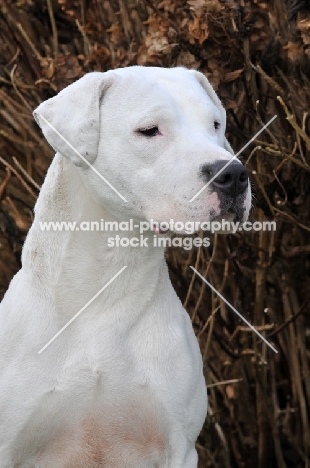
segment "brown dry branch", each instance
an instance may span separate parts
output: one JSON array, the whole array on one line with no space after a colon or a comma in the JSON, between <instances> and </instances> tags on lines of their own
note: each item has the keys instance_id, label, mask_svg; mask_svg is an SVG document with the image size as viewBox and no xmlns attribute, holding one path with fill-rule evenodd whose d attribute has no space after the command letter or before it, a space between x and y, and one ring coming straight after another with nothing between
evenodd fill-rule
<instances>
[{"instance_id":1,"label":"brown dry branch","mask_svg":"<svg viewBox=\"0 0 310 468\"><path fill-rule=\"evenodd\" d=\"M285 111L287 118L287 119L298 134L306 143L306 144L309 150L310 148L310 138L302 128L297 124L296 120L293 115L289 112L288 108L283 100L280 96L277 96L278 101L280 102Z\"/></svg>"}]
</instances>

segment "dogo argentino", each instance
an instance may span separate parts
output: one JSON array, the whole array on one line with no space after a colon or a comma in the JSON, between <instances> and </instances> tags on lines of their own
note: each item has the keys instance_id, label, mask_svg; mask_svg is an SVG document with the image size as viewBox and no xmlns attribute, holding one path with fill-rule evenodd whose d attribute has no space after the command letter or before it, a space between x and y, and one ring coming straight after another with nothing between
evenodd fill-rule
<instances>
[{"instance_id":1,"label":"dogo argentino","mask_svg":"<svg viewBox=\"0 0 310 468\"><path fill-rule=\"evenodd\" d=\"M49 169L35 208L35 218L24 245L21 269L13 279L1 304L0 325L0 468L197 468L196 440L205 420L207 409L207 394L200 351L190 320L171 284L164 258L164 249L153 246L120 248L108 246L107 242L110 232L60 231L42 232L41 222L102 220L119 222L134 219L135 231L117 232L124 237L136 236L137 223L151 219L159 222L172 220L202 222L222 219L245 221L249 213L251 196L250 185L244 166L236 159L217 175L234 155L224 135L226 122L225 112L215 92L202 73L180 67L171 69L135 66L101 73L89 73L38 107L33 113L47 140L57 153ZM41 353L37 353L87 303L85 310ZM125 265L127 267L100 294L95 296ZM190 203L191 198L209 182L208 187ZM148 236L156 236L151 227Z\"/></svg>"}]
</instances>

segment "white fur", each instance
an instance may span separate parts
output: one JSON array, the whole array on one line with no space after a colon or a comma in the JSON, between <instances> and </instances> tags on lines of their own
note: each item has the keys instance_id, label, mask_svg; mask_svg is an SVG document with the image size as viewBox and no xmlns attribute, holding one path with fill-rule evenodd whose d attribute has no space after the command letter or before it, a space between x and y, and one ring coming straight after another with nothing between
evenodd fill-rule
<instances>
[{"instance_id":1,"label":"white fur","mask_svg":"<svg viewBox=\"0 0 310 468\"><path fill-rule=\"evenodd\" d=\"M35 208L35 219L25 243L22 258L23 267L13 279L0 307L0 468L197 468L195 443L205 419L207 408L207 395L200 352L189 317L172 288L164 258L164 250L158 247L138 248L111 248L106 245L111 233L93 232L40 232L39 221L137 220L207 221L211 210L219 211L219 200L207 189L190 204L189 199L205 184L199 176L199 168L206 162L232 158L232 151L225 139L225 112L209 83L200 73L181 68L169 69L131 67L104 73L90 73L41 105L34 113L47 139L57 152L48 172ZM40 356L37 352L125 265L126 269ZM39 118L40 113L129 201L124 202ZM136 129L155 125L159 125L162 134L148 139L133 133ZM214 119L221 120L221 130L214 131ZM248 189L245 218L249 210L250 193ZM137 236L135 232L119 232L124 236Z\"/></svg>"}]
</instances>

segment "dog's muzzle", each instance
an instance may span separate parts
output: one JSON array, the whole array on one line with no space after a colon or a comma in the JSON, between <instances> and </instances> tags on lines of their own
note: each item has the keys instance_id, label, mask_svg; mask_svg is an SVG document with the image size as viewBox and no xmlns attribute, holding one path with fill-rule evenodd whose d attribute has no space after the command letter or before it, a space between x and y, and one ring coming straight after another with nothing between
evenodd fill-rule
<instances>
[{"instance_id":1,"label":"dog's muzzle","mask_svg":"<svg viewBox=\"0 0 310 468\"><path fill-rule=\"evenodd\" d=\"M220 171L228 162L228 160L222 160L209 164L205 164L201 169L201 173L203 180L207 183L214 178L210 185L213 189L215 191L222 195L236 199L240 195L245 192L248 186L248 174L246 169L243 164L237 161L232 161L224 170Z\"/></svg>"}]
</instances>

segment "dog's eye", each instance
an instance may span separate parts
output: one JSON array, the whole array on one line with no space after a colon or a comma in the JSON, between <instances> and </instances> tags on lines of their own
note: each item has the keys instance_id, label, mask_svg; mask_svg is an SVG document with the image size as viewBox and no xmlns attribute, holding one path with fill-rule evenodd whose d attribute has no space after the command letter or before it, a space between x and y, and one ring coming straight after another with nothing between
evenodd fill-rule
<instances>
[{"instance_id":1,"label":"dog's eye","mask_svg":"<svg viewBox=\"0 0 310 468\"><path fill-rule=\"evenodd\" d=\"M152 137L156 136L159 132L159 130L157 126L153 126L153 127L143 129L139 129L137 132L143 136Z\"/></svg>"},{"instance_id":2,"label":"dog's eye","mask_svg":"<svg viewBox=\"0 0 310 468\"><path fill-rule=\"evenodd\" d=\"M216 121L214 121L214 127L216 130L220 128L220 122Z\"/></svg>"}]
</instances>

